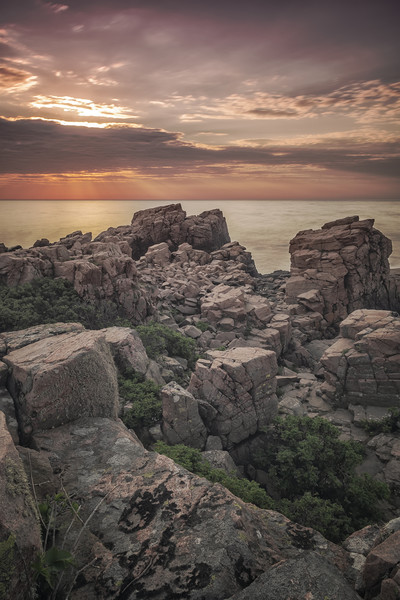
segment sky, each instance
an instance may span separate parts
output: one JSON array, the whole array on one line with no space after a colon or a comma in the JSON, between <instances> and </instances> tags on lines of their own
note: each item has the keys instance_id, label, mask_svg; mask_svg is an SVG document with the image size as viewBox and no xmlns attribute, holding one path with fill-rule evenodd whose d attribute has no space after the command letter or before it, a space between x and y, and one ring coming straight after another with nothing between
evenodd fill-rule
<instances>
[{"instance_id":1,"label":"sky","mask_svg":"<svg viewBox=\"0 0 400 600\"><path fill-rule=\"evenodd\" d=\"M231 1L223 0L67 0L59 3L46 0L17 0L2 8L0 18L0 199L285 199L400 199L400 5L398 0L263 0Z\"/></svg>"}]
</instances>

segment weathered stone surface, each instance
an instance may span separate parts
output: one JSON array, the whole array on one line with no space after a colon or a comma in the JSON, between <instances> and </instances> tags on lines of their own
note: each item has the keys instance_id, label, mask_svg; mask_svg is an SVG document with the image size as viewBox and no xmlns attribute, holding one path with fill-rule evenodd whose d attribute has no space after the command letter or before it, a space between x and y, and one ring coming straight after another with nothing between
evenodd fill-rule
<instances>
[{"instance_id":1,"label":"weathered stone surface","mask_svg":"<svg viewBox=\"0 0 400 600\"><path fill-rule=\"evenodd\" d=\"M159 366L153 361L149 359L140 337L136 330L125 327L110 327L101 330L105 337L106 341L109 345L116 365L120 372L124 373L131 369L143 375L148 379L154 380L159 385L164 385L165 382L161 375Z\"/></svg>"},{"instance_id":2,"label":"weathered stone surface","mask_svg":"<svg viewBox=\"0 0 400 600\"><path fill-rule=\"evenodd\" d=\"M199 414L199 410L198 401L187 391L175 382L171 381L170 383L163 387L161 391L162 405L162 429L163 435L167 443L171 445L180 444L184 444L193 447L203 449L205 445L207 437L207 430Z\"/></svg>"},{"instance_id":3,"label":"weathered stone surface","mask_svg":"<svg viewBox=\"0 0 400 600\"><path fill-rule=\"evenodd\" d=\"M208 360L199 360L190 382L189 390L195 397L203 399L215 409L217 413L210 422L206 421L206 425L210 432L221 437L225 448L229 448L235 444L245 439L270 422L276 412L277 405L275 376L277 372L276 356L274 352L256 348L235 348L225 351L211 351L207 353Z\"/></svg>"},{"instance_id":4,"label":"weathered stone surface","mask_svg":"<svg viewBox=\"0 0 400 600\"><path fill-rule=\"evenodd\" d=\"M250 289L241 287L234 287L222 284L214 287L212 291L201 300L201 313L202 319L214 326L222 329L229 330L235 329L236 332L243 331L251 325L258 327L263 327L270 322L272 315L270 304L266 299L260 296L252 294Z\"/></svg>"},{"instance_id":5,"label":"weathered stone surface","mask_svg":"<svg viewBox=\"0 0 400 600\"><path fill-rule=\"evenodd\" d=\"M28 481L20 458L6 426L4 413L0 412L0 554L1 558L0 567L0 597L6 599L24 600L30 597L32 581L27 578L27 565L31 565L33 561L41 550L39 519L33 498L29 489Z\"/></svg>"},{"instance_id":6,"label":"weathered stone surface","mask_svg":"<svg viewBox=\"0 0 400 600\"><path fill-rule=\"evenodd\" d=\"M354 312L343 321L340 327L341 337L329 348L325 352L321 358L321 362L325 370L325 380L334 387L336 397L342 406L355 405L390 407L400 406L400 317L389 311L372 310L362 309Z\"/></svg>"},{"instance_id":7,"label":"weathered stone surface","mask_svg":"<svg viewBox=\"0 0 400 600\"><path fill-rule=\"evenodd\" d=\"M28 438L33 431L55 427L85 415L117 417L118 411L118 391L115 366L103 333L96 331L83 331L63 334L44 339L14 351L3 358L11 370L8 382L8 386L16 404L18 419L22 435Z\"/></svg>"},{"instance_id":8,"label":"weathered stone surface","mask_svg":"<svg viewBox=\"0 0 400 600\"><path fill-rule=\"evenodd\" d=\"M261 575L250 585L240 592L233 596L228 600L322 600L326 599L333 600L361 600L359 596L345 579L342 573L325 558L315 552L309 551L297 558L285 560L273 566L265 573Z\"/></svg>"},{"instance_id":9,"label":"weathered stone surface","mask_svg":"<svg viewBox=\"0 0 400 600\"><path fill-rule=\"evenodd\" d=\"M361 308L390 308L391 304L386 284L389 277L389 267L388 258L392 250L391 241L373 227L374 219L360 220L355 216L327 223L319 230L300 231L290 243L291 265L291 278L287 281L286 294L288 303L301 302L308 310L321 313L327 325L336 325L350 313Z\"/></svg>"},{"instance_id":10,"label":"weathered stone surface","mask_svg":"<svg viewBox=\"0 0 400 600\"><path fill-rule=\"evenodd\" d=\"M1 356L28 345L43 339L59 335L65 333L76 332L80 332L85 330L84 326L79 323L56 323L50 324L36 325L23 330L13 331L0 333L0 345L3 341L3 349L0 353Z\"/></svg>"},{"instance_id":11,"label":"weathered stone surface","mask_svg":"<svg viewBox=\"0 0 400 600\"><path fill-rule=\"evenodd\" d=\"M397 531L383 542L371 550L367 557L363 574L367 592L366 597L371 599L376 593L383 578L390 577L394 569L400 562L400 531Z\"/></svg>"},{"instance_id":12,"label":"weathered stone surface","mask_svg":"<svg viewBox=\"0 0 400 600\"><path fill-rule=\"evenodd\" d=\"M217 449L207 450L202 453L202 457L209 462L213 469L219 469L225 471L228 475L232 475L236 477L240 477L241 473L235 464L232 458L228 452L223 450Z\"/></svg>"},{"instance_id":13,"label":"weathered stone surface","mask_svg":"<svg viewBox=\"0 0 400 600\"><path fill-rule=\"evenodd\" d=\"M171 205L142 210L134 214L130 234L132 239L131 244L134 258L138 258L144 254L150 246L166 242L175 250L183 243L189 243L193 248L210 252L219 248L230 241L226 223L221 211L217 209L204 212L197 216L187 216L180 204L171 204Z\"/></svg>"},{"instance_id":14,"label":"weathered stone surface","mask_svg":"<svg viewBox=\"0 0 400 600\"><path fill-rule=\"evenodd\" d=\"M309 549L325 555L328 560L347 568L346 553L312 530L296 525L278 513L257 509L243 502L222 487L191 474L163 456L145 451L139 441L121 423L102 418L86 418L60 428L40 433L35 438L37 445L48 456L54 469L63 471L65 488L82 506L81 516L83 521L93 514L83 538L94 535L96 540L82 563L78 552L77 569L95 560L93 567L85 570L85 577L76 582L72 598L76 600L98 597L106 599L127 598L138 600L149 598L184 598L190 600L222 600L240 591L273 565L285 558L296 558Z\"/></svg>"}]
</instances>

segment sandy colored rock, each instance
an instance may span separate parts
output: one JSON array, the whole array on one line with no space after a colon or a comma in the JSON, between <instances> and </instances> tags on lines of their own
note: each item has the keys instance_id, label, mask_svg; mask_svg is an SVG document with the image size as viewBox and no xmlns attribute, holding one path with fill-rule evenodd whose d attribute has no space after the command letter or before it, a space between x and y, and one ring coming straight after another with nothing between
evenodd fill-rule
<instances>
[{"instance_id":1,"label":"sandy colored rock","mask_svg":"<svg viewBox=\"0 0 400 600\"><path fill-rule=\"evenodd\" d=\"M16 405L18 420L23 436L28 438L34 431L56 427L85 415L117 417L118 411L118 390L115 365L103 333L96 331L83 331L63 334L44 339L14 351L7 355L4 360L11 370L8 385Z\"/></svg>"}]
</instances>

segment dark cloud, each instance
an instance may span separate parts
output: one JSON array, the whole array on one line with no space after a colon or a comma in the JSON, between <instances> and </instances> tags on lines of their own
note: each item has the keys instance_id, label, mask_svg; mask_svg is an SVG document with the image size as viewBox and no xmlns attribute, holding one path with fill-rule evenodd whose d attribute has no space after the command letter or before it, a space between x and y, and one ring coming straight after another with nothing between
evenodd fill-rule
<instances>
[{"instance_id":1,"label":"dark cloud","mask_svg":"<svg viewBox=\"0 0 400 600\"><path fill-rule=\"evenodd\" d=\"M400 145L392 142L379 142L376 148L371 144L348 146L344 149L324 147L323 143L300 147L277 146L261 148L243 146L210 148L183 142L178 134L155 129L120 127L100 129L75 126L63 126L57 123L38 120L26 120L8 121L0 118L0 136L2 140L3 159L1 165L1 173L50 173L115 171L132 169L144 173L162 174L165 167L169 167L173 173L215 170L228 173L237 168L249 165L258 165L265 168L284 166L308 166L382 176L400 177Z\"/></svg>"},{"instance_id":2,"label":"dark cloud","mask_svg":"<svg viewBox=\"0 0 400 600\"><path fill-rule=\"evenodd\" d=\"M21 84L27 81L32 75L26 71L0 64L0 88L6 88L4 89L12 88Z\"/></svg>"}]
</instances>

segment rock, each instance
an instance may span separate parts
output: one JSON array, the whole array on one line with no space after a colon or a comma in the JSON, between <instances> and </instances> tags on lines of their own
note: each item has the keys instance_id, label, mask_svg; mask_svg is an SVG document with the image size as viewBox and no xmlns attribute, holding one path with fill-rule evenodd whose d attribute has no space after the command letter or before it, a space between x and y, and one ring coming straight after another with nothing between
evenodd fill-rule
<instances>
[{"instance_id":1,"label":"rock","mask_svg":"<svg viewBox=\"0 0 400 600\"><path fill-rule=\"evenodd\" d=\"M72 597L77 600L98 597L116 599L123 593L129 598L176 598L213 600L232 596L282 559L300 557L307 549L325 555L327 560L347 568L346 553L313 530L296 525L274 511L261 510L243 502L218 484L213 484L190 473L166 457L145 450L135 436L119 422L103 418L85 418L59 428L36 434L35 443L49 459L54 469L64 472L64 485L69 495L82 505L81 516L83 521L92 515L78 546L92 535L93 541L84 557L77 551L76 569L95 561L95 568L86 568L84 577L76 581Z\"/></svg>"},{"instance_id":2,"label":"rock","mask_svg":"<svg viewBox=\"0 0 400 600\"><path fill-rule=\"evenodd\" d=\"M400 406L400 317L389 311L383 311L362 309L354 312L343 321L340 326L340 337L331 347L327 349L321 358L321 362L325 370L324 374L327 383L334 387L336 397L341 406L355 405L389 407Z\"/></svg>"},{"instance_id":3,"label":"rock","mask_svg":"<svg viewBox=\"0 0 400 600\"><path fill-rule=\"evenodd\" d=\"M213 326L227 331L244 332L248 326L264 327L268 324L272 317L272 311L269 303L265 298L249 293L251 291L242 288L222 284L214 287L212 291L205 296L201 301L201 313L202 319Z\"/></svg>"},{"instance_id":4,"label":"rock","mask_svg":"<svg viewBox=\"0 0 400 600\"><path fill-rule=\"evenodd\" d=\"M199 410L198 403L192 395L175 382L171 381L170 383L163 387L161 391L162 407L162 433L167 443L171 445L182 444L196 448L204 449L207 437L207 430L199 414Z\"/></svg>"},{"instance_id":5,"label":"rock","mask_svg":"<svg viewBox=\"0 0 400 600\"><path fill-rule=\"evenodd\" d=\"M371 598L379 592L379 588L383 579L388 577L390 578L392 573L395 574L395 567L400 563L400 531L397 531L380 544L374 547L367 556L363 575L366 588L366 598Z\"/></svg>"},{"instance_id":6,"label":"rock","mask_svg":"<svg viewBox=\"0 0 400 600\"><path fill-rule=\"evenodd\" d=\"M225 471L229 475L236 477L241 477L241 474L230 455L227 451L216 449L212 450L207 450L202 453L202 457L210 463L213 469L219 469Z\"/></svg>"},{"instance_id":7,"label":"rock","mask_svg":"<svg viewBox=\"0 0 400 600\"><path fill-rule=\"evenodd\" d=\"M371 218L360 222L357 216L326 223L320 230L301 231L290 241L291 267L291 276L286 285L286 299L288 304L301 302L308 310L322 314L326 324L335 326L353 311L362 308L390 308L391 304L387 288L390 270L388 258L392 250L391 241L373 227L374 222Z\"/></svg>"},{"instance_id":8,"label":"rock","mask_svg":"<svg viewBox=\"0 0 400 600\"><path fill-rule=\"evenodd\" d=\"M83 331L63 334L44 339L14 351L3 358L11 370L8 386L16 404L18 421L23 438L28 439L34 431L56 427L85 415L117 417L118 411L118 390L115 366L103 333L96 331Z\"/></svg>"},{"instance_id":9,"label":"rock","mask_svg":"<svg viewBox=\"0 0 400 600\"><path fill-rule=\"evenodd\" d=\"M164 385L165 382L161 375L160 369L157 363L149 359L140 337L136 330L130 328L114 327L111 327L101 330L105 337L106 341L109 345L116 365L121 373L123 374L131 369L145 376L146 379L152 380L159 385Z\"/></svg>"},{"instance_id":10,"label":"rock","mask_svg":"<svg viewBox=\"0 0 400 600\"><path fill-rule=\"evenodd\" d=\"M50 324L36 325L23 330L0 333L0 343L4 342L4 350L2 354L3 355L38 341L65 333L78 332L84 331L85 327L79 323L56 323Z\"/></svg>"},{"instance_id":11,"label":"rock","mask_svg":"<svg viewBox=\"0 0 400 600\"><path fill-rule=\"evenodd\" d=\"M5 414L7 428L13 440L14 444L19 444L18 421L17 423L15 408L13 399L5 388L0 387L0 411Z\"/></svg>"},{"instance_id":12,"label":"rock","mask_svg":"<svg viewBox=\"0 0 400 600\"><path fill-rule=\"evenodd\" d=\"M360 530L353 533L342 542L343 547L349 552L360 554L367 556L368 554L375 545L381 541L381 537L380 526L376 525L369 525Z\"/></svg>"},{"instance_id":13,"label":"rock","mask_svg":"<svg viewBox=\"0 0 400 600\"><path fill-rule=\"evenodd\" d=\"M242 591L233 596L228 600L321 600L325 599L334 600L361 600L359 595L354 591L341 572L326 559L315 552L309 551L299 557L282 561L273 566Z\"/></svg>"},{"instance_id":14,"label":"rock","mask_svg":"<svg viewBox=\"0 0 400 600\"><path fill-rule=\"evenodd\" d=\"M36 240L33 246L34 248L38 247L42 247L49 246L50 242L49 241L47 238L43 238L39 240Z\"/></svg>"},{"instance_id":15,"label":"rock","mask_svg":"<svg viewBox=\"0 0 400 600\"><path fill-rule=\"evenodd\" d=\"M222 440L224 448L228 448L252 435L262 427L268 424L276 413L277 405L275 376L277 372L276 356L274 352L256 348L235 348L225 351L211 351L207 353L208 360L197 360L196 368L192 376L188 390L197 398L203 399L218 412L206 425L209 431L214 435L218 435Z\"/></svg>"},{"instance_id":16,"label":"rock","mask_svg":"<svg viewBox=\"0 0 400 600\"><path fill-rule=\"evenodd\" d=\"M29 598L33 584L32 580L26 576L30 572L27 566L31 565L41 550L41 543L38 512L29 488L28 481L19 455L14 445L6 426L4 413L0 412L0 596L5 599L22 600Z\"/></svg>"},{"instance_id":17,"label":"rock","mask_svg":"<svg viewBox=\"0 0 400 600\"><path fill-rule=\"evenodd\" d=\"M221 439L217 436L208 436L205 448L206 451L217 450L222 450L222 444Z\"/></svg>"},{"instance_id":18,"label":"rock","mask_svg":"<svg viewBox=\"0 0 400 600\"><path fill-rule=\"evenodd\" d=\"M226 223L221 211L217 209L204 212L197 216L191 216L187 217L180 204L171 204L171 205L142 210L134 214L130 234L132 238L131 244L134 258L138 258L144 254L151 245L167 242L173 250L177 250L178 246L184 243L188 243L195 249L210 252L219 248L230 241Z\"/></svg>"}]
</instances>

